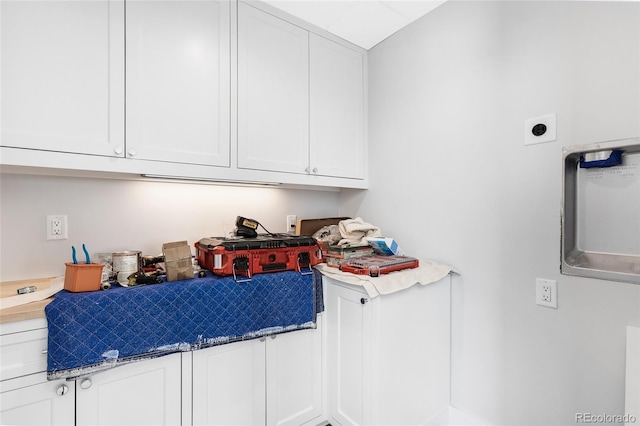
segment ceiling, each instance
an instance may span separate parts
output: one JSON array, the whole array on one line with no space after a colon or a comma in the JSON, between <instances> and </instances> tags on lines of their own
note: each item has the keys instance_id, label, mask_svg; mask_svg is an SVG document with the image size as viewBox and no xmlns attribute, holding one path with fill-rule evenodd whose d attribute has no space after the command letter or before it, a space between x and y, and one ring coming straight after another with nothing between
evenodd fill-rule
<instances>
[{"instance_id":1,"label":"ceiling","mask_svg":"<svg viewBox=\"0 0 640 426\"><path fill-rule=\"evenodd\" d=\"M434 9L447 0L297 0L262 0L267 3L290 14L315 25L337 36L368 50L397 31Z\"/></svg>"}]
</instances>

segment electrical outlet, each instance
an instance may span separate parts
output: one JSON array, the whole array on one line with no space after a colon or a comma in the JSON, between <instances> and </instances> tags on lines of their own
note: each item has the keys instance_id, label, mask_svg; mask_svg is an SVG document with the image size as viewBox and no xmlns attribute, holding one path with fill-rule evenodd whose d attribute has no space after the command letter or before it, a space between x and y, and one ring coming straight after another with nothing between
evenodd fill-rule
<instances>
[{"instance_id":1,"label":"electrical outlet","mask_svg":"<svg viewBox=\"0 0 640 426\"><path fill-rule=\"evenodd\" d=\"M297 222L297 216L295 215L287 215L286 220L286 232L288 233L295 234Z\"/></svg>"},{"instance_id":2,"label":"electrical outlet","mask_svg":"<svg viewBox=\"0 0 640 426\"><path fill-rule=\"evenodd\" d=\"M551 280L538 278L536 280L536 303L539 305L552 308L557 308L557 283L555 280Z\"/></svg>"},{"instance_id":3,"label":"electrical outlet","mask_svg":"<svg viewBox=\"0 0 640 426\"><path fill-rule=\"evenodd\" d=\"M67 215L47 215L46 230L46 240L63 240L68 239L68 234Z\"/></svg>"}]
</instances>

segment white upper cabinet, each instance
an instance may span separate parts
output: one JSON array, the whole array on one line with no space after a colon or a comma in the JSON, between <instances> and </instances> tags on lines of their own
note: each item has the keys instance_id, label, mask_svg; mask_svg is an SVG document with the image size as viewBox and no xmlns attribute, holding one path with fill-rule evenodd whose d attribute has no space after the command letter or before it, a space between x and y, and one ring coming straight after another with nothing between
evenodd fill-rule
<instances>
[{"instance_id":1,"label":"white upper cabinet","mask_svg":"<svg viewBox=\"0 0 640 426\"><path fill-rule=\"evenodd\" d=\"M326 187L367 188L366 82L367 52L259 1L225 0L0 0L0 166L121 174L152 175L216 181L249 182Z\"/></svg>"},{"instance_id":2,"label":"white upper cabinet","mask_svg":"<svg viewBox=\"0 0 640 426\"><path fill-rule=\"evenodd\" d=\"M221 166L229 166L230 126L230 13L228 1L151 1L134 0L126 2L126 120L126 156L133 158Z\"/></svg>"},{"instance_id":3,"label":"white upper cabinet","mask_svg":"<svg viewBox=\"0 0 640 426\"><path fill-rule=\"evenodd\" d=\"M238 167L243 168L296 173L306 173L309 156L309 118L308 114L309 92L308 31L240 2L238 8Z\"/></svg>"},{"instance_id":4,"label":"white upper cabinet","mask_svg":"<svg viewBox=\"0 0 640 426\"><path fill-rule=\"evenodd\" d=\"M364 178L365 170L364 119L364 59L362 53L311 33L310 38L310 169L313 174L351 178Z\"/></svg>"},{"instance_id":5,"label":"white upper cabinet","mask_svg":"<svg viewBox=\"0 0 640 426\"><path fill-rule=\"evenodd\" d=\"M318 35L243 3L239 3L238 42L238 167L242 168L344 178L365 179L365 163L366 152L365 139L364 53Z\"/></svg>"},{"instance_id":6,"label":"white upper cabinet","mask_svg":"<svg viewBox=\"0 0 640 426\"><path fill-rule=\"evenodd\" d=\"M0 1L1 43L1 146L99 155L124 156L124 1Z\"/></svg>"}]
</instances>

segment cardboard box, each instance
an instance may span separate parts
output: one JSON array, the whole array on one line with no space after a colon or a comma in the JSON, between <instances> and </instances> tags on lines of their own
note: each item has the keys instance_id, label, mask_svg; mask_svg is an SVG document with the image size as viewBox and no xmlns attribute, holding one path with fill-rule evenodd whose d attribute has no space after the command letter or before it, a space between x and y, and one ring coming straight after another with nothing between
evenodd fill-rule
<instances>
[{"instance_id":1,"label":"cardboard box","mask_svg":"<svg viewBox=\"0 0 640 426\"><path fill-rule=\"evenodd\" d=\"M375 237L368 237L367 240L369 244L374 250L377 254L384 255L391 255L404 256L404 253L397 243L393 238Z\"/></svg>"},{"instance_id":2,"label":"cardboard box","mask_svg":"<svg viewBox=\"0 0 640 426\"><path fill-rule=\"evenodd\" d=\"M190 248L187 241L180 241L163 244L162 250L165 257L165 265L167 281L175 281L195 278Z\"/></svg>"},{"instance_id":3,"label":"cardboard box","mask_svg":"<svg viewBox=\"0 0 640 426\"><path fill-rule=\"evenodd\" d=\"M320 229L325 226L336 225L342 220L351 219L348 217L335 217L333 218L309 219L298 219L296 226L296 235L303 236L311 236Z\"/></svg>"}]
</instances>

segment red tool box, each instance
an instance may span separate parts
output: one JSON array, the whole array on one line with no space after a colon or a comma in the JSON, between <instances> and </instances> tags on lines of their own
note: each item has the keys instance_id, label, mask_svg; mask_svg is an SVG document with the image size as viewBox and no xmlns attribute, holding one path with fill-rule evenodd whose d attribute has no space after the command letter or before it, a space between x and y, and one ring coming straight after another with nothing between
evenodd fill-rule
<instances>
[{"instance_id":1,"label":"red tool box","mask_svg":"<svg viewBox=\"0 0 640 426\"><path fill-rule=\"evenodd\" d=\"M228 239L215 237L202 239L195 243L198 261L201 267L205 268L220 276L226 276L233 275L235 280L239 282L250 280L254 274L261 273L294 270L304 274L312 274L311 267L322 262L322 256L320 248L314 238L303 236L295 236L288 234L264 234L254 238L246 238ZM244 280L239 280L237 276L245 276Z\"/></svg>"},{"instance_id":2,"label":"red tool box","mask_svg":"<svg viewBox=\"0 0 640 426\"><path fill-rule=\"evenodd\" d=\"M368 275L372 277L376 277L380 275L411 268L415 268L419 266L419 261L415 258L406 256L386 255L373 255L369 256L358 257L349 259L340 265L340 270L361 275Z\"/></svg>"}]
</instances>

